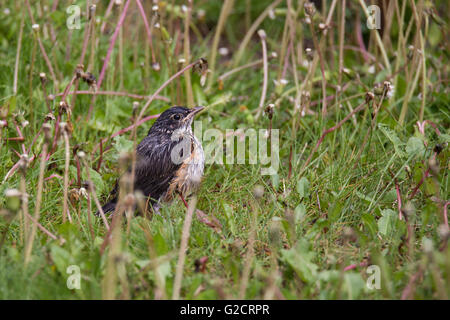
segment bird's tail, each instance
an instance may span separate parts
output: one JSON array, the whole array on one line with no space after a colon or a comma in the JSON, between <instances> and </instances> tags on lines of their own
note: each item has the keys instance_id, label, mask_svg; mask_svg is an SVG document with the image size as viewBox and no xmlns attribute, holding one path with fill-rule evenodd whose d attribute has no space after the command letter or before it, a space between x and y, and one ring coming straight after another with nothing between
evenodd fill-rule
<instances>
[{"instance_id":1,"label":"bird's tail","mask_svg":"<svg viewBox=\"0 0 450 320\"><path fill-rule=\"evenodd\" d=\"M108 214L109 214L115 211L116 203L116 201L114 200L111 201L102 206L102 209L105 215ZM98 217L100 214L100 212L98 210L96 214Z\"/></svg>"}]
</instances>

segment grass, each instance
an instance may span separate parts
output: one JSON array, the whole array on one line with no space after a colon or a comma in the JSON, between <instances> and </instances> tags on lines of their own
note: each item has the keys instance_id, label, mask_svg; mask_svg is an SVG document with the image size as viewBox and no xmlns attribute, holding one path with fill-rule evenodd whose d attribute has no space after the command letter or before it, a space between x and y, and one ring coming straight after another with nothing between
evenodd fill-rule
<instances>
[{"instance_id":1,"label":"grass","mask_svg":"<svg viewBox=\"0 0 450 320\"><path fill-rule=\"evenodd\" d=\"M146 1L124 1L119 5L112 3L108 14L108 2L77 1L81 11L80 29L67 29L66 1L20 2L9 0L0 3L0 125L0 299L232 299L447 299L450 295L450 267L449 228L446 216L449 199L449 143L448 25L439 14L448 11L447 1L378 1L385 17L395 17L380 32L367 29L363 1L327 1L316 1L313 9L308 1L195 1L184 6L182 1L160 1L157 9ZM132 147L146 135L154 117L171 105L208 106L199 118L204 129L279 129L280 168L274 176L261 175L261 164L207 164L203 181L196 198L196 207L206 215L201 220L178 199L150 218L136 215L129 208L106 221L93 215L119 176L119 168L133 159ZM80 267L81 289L68 289L68 280L73 279L67 268L72 265ZM380 267L380 289L369 289L371 265ZM208 59L213 72L206 72L207 65L194 62L201 58ZM103 94L71 94L75 91L96 91ZM132 194L124 194L124 201L134 202ZM213 227L209 224L215 217L221 225ZM88 13L97 20L88 21Z\"/></svg>"}]
</instances>

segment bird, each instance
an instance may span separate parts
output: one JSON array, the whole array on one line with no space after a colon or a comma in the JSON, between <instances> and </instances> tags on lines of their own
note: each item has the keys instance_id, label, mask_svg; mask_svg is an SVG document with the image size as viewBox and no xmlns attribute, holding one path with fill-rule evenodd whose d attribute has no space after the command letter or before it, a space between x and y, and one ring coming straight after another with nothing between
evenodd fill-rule
<instances>
[{"instance_id":1,"label":"bird","mask_svg":"<svg viewBox=\"0 0 450 320\"><path fill-rule=\"evenodd\" d=\"M134 189L142 192L153 209L158 213L161 203L171 202L177 194L183 199L198 190L203 175L205 159L204 153L201 143L192 132L192 124L194 117L205 108L201 106L190 108L179 106L173 106L162 113L149 130L147 135L139 144L136 149L136 159L134 179ZM114 212L118 203L119 189L118 179L113 189L110 193L109 201L101 207L105 214ZM130 167L127 172L132 172Z\"/></svg>"}]
</instances>

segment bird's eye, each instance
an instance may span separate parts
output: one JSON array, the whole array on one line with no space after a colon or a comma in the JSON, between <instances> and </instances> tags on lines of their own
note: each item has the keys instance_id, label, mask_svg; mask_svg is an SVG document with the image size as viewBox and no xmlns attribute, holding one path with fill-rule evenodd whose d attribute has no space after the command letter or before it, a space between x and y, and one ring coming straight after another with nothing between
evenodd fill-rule
<instances>
[{"instance_id":1,"label":"bird's eye","mask_svg":"<svg viewBox=\"0 0 450 320\"><path fill-rule=\"evenodd\" d=\"M173 119L178 121L179 120L181 119L181 115L177 114L175 114L174 116L173 114Z\"/></svg>"}]
</instances>

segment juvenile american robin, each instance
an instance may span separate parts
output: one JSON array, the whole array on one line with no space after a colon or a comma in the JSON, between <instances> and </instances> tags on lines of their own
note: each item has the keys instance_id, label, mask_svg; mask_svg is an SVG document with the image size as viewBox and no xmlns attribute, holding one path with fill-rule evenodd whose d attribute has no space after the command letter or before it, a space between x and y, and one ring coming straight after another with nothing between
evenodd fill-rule
<instances>
[{"instance_id":1,"label":"juvenile american robin","mask_svg":"<svg viewBox=\"0 0 450 320\"><path fill-rule=\"evenodd\" d=\"M196 191L200 184L204 169L204 152L201 144L193 134L191 125L196 114L203 110L203 107L188 108L179 106L174 106L163 112L149 130L148 134L137 147L136 154L136 161L134 181L134 190L139 190L146 196L153 209L157 211L161 202L171 202L177 193L183 198ZM114 188L110 194L110 201L102 207L105 214L114 211L118 200L119 190L119 185L117 181Z\"/></svg>"}]
</instances>

